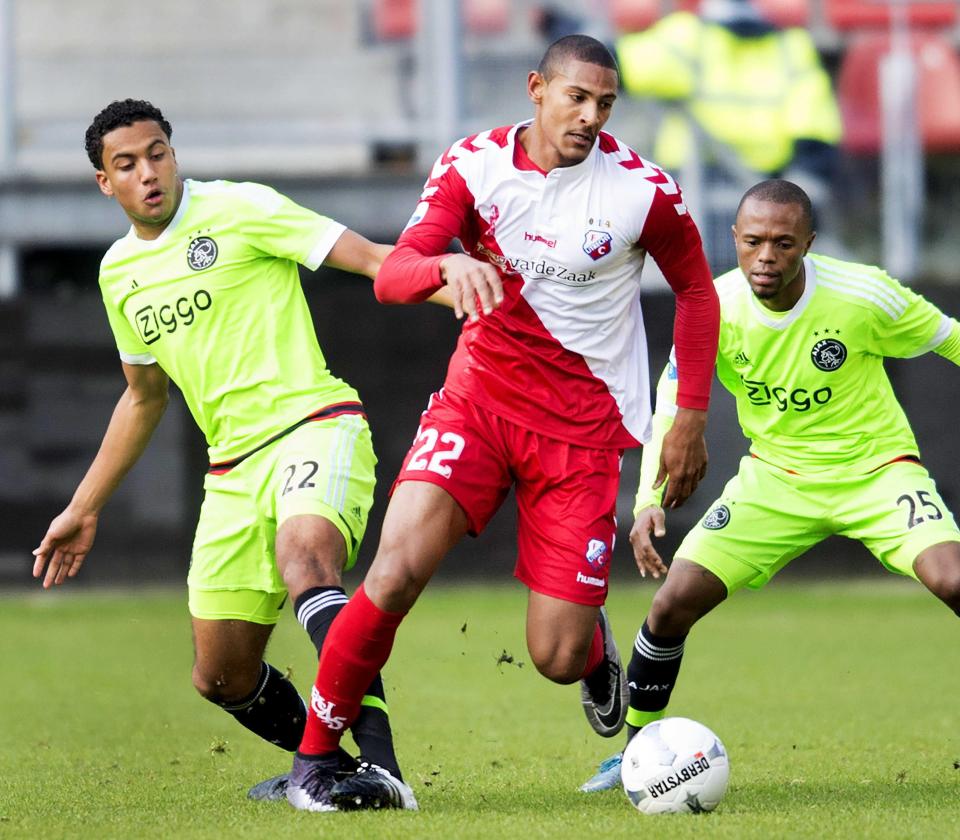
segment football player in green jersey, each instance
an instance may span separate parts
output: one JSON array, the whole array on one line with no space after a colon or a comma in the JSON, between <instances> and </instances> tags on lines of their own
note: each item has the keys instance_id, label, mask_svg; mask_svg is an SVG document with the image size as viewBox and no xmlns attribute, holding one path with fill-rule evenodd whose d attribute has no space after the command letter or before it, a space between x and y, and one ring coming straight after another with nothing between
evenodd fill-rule
<instances>
[{"instance_id":1,"label":"football player in green jersey","mask_svg":"<svg viewBox=\"0 0 960 840\"><path fill-rule=\"evenodd\" d=\"M195 654L192 679L197 691L265 740L293 752L301 741L307 708L291 682L263 659L268 639L287 597L319 653L332 619L347 601L340 575L354 564L373 498L375 457L363 408L355 391L328 371L300 284L298 263L314 271L321 263L373 277L390 248L372 242L262 185L181 180L166 118L148 101L126 100L107 106L87 129L86 146L102 194L116 199L131 223L130 231L110 248L101 263L100 286L127 382L95 459L65 510L53 520L35 553L34 575L48 588L76 575L92 547L101 509L144 450L167 405L169 379L178 385L209 446L210 462L188 579ZM380 676L371 684L362 715L352 729L363 759L382 767L396 784L405 787L396 761ZM285 776L254 787L252 798L284 799Z\"/></svg>"},{"instance_id":2,"label":"football player in green jersey","mask_svg":"<svg viewBox=\"0 0 960 840\"><path fill-rule=\"evenodd\" d=\"M684 538L668 571L650 538L665 535L665 516L660 504L666 480L658 446L675 410L676 369L669 363L658 386L653 443L644 449L631 540L640 574L666 577L636 638L629 669L628 741L644 724L663 717L679 672L686 636L696 622L740 587L759 588L790 561L834 533L861 541L888 570L916 579L960 616L960 531L921 460L915 438L883 368L883 357L911 358L931 350L960 366L960 324L877 268L808 253L815 236L809 199L798 186L783 180L767 180L752 187L740 202L733 231L739 267L715 280L721 304L721 328L717 376L736 399L738 418L751 446L738 471L702 519ZM582 788L586 792L618 787L620 756L612 756Z\"/></svg>"}]
</instances>

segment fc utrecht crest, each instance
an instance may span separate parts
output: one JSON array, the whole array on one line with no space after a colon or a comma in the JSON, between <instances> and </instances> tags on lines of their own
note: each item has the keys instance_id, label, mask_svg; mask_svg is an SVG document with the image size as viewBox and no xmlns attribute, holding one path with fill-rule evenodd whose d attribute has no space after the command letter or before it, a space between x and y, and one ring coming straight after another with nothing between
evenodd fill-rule
<instances>
[{"instance_id":1,"label":"fc utrecht crest","mask_svg":"<svg viewBox=\"0 0 960 840\"><path fill-rule=\"evenodd\" d=\"M596 261L610 253L612 249L612 237L610 233L594 230L590 230L586 233L583 245L583 250L592 260Z\"/></svg>"},{"instance_id":2,"label":"fc utrecht crest","mask_svg":"<svg viewBox=\"0 0 960 840\"><path fill-rule=\"evenodd\" d=\"M588 542L585 558L590 567L596 570L601 569L606 563L608 559L608 552L606 543L602 540L594 539L590 539Z\"/></svg>"}]
</instances>

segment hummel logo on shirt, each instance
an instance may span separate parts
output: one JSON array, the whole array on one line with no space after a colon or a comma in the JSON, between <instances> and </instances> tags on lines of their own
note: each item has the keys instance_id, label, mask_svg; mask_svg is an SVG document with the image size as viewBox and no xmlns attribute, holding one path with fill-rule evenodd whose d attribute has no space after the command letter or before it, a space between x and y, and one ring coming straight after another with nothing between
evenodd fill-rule
<instances>
[{"instance_id":1,"label":"hummel logo on shirt","mask_svg":"<svg viewBox=\"0 0 960 840\"><path fill-rule=\"evenodd\" d=\"M604 579L598 577L585 575L578 571L576 577L577 582L596 587L605 587L606 583Z\"/></svg>"}]
</instances>

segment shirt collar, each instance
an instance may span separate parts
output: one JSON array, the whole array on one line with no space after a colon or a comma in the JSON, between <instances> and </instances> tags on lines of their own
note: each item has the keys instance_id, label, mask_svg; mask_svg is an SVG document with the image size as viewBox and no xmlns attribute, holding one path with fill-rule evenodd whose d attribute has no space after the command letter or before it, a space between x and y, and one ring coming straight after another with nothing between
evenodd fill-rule
<instances>
[{"instance_id":1,"label":"shirt collar","mask_svg":"<svg viewBox=\"0 0 960 840\"><path fill-rule=\"evenodd\" d=\"M568 167L558 167L549 171L544 170L530 158L519 139L520 130L528 128L532 124L533 120L526 120L515 125L510 134L510 139L513 143L513 163L515 168L520 171L530 171L539 173L545 177L554 173L554 177L567 177L567 172L572 177L586 171L590 166L595 156L598 152L599 136L585 159L579 163Z\"/></svg>"}]
</instances>

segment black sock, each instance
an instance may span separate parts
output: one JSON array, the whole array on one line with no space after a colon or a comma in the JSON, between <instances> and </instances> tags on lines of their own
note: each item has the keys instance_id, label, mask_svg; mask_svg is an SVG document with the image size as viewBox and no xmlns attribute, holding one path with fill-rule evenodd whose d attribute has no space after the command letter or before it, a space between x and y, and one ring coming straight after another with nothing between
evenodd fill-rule
<instances>
[{"instance_id":1,"label":"black sock","mask_svg":"<svg viewBox=\"0 0 960 840\"><path fill-rule=\"evenodd\" d=\"M297 749L303 736L306 717L306 707L295 687L275 668L264 662L257 685L251 694L239 701L227 703L223 702L217 704L233 716L239 723L265 740L291 752Z\"/></svg>"},{"instance_id":2,"label":"black sock","mask_svg":"<svg viewBox=\"0 0 960 840\"><path fill-rule=\"evenodd\" d=\"M382 767L398 778L402 779L395 753L382 680L378 673L365 694L359 715L351 727L351 731L363 758ZM331 624L348 599L342 587L314 587L303 592L296 600L294 607L297 619L308 633L319 655Z\"/></svg>"},{"instance_id":3,"label":"black sock","mask_svg":"<svg viewBox=\"0 0 960 840\"><path fill-rule=\"evenodd\" d=\"M305 591L296 599L294 607L297 620L304 628L310 637L319 656L331 623L348 600L343 587L315 587Z\"/></svg>"},{"instance_id":4,"label":"black sock","mask_svg":"<svg viewBox=\"0 0 960 840\"><path fill-rule=\"evenodd\" d=\"M636 638L627 672L630 691L630 707L627 714L627 725L628 741L650 720L656 719L656 713L662 713L667 706L680 669L686 636L672 637L663 637L652 634L645 620Z\"/></svg>"}]
</instances>

